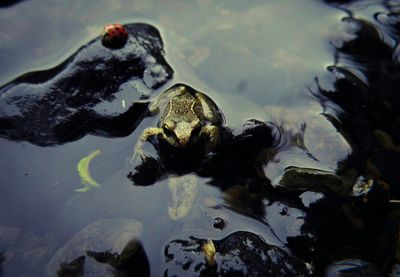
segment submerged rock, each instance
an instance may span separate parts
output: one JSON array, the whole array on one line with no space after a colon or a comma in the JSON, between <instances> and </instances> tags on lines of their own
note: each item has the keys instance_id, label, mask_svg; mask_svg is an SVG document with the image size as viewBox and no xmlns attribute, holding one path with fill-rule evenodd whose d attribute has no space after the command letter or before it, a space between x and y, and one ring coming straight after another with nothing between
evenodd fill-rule
<instances>
[{"instance_id":1,"label":"submerged rock","mask_svg":"<svg viewBox=\"0 0 400 277\"><path fill-rule=\"evenodd\" d=\"M27 73L0 88L0 136L16 140L26 140L39 145L51 145L75 140L87 134L97 134L107 136L120 136L129 135L142 117L147 105L134 102L165 83L172 77L173 71L164 58L163 44L158 30L148 24L128 24L124 26L128 34L127 43L119 49L111 49L102 45L100 36L90 42L61 64L52 69Z\"/></svg>"},{"instance_id":2,"label":"submerged rock","mask_svg":"<svg viewBox=\"0 0 400 277\"><path fill-rule=\"evenodd\" d=\"M124 261L129 260L130 257L134 256L137 249L142 249L137 239L141 233L142 227L141 223L131 219L106 219L97 221L87 226L82 230L76 234L62 247L54 254L47 266L47 274L54 277L57 272L63 272L70 269L73 262L72 270L79 272L83 271L86 274L83 276L112 276L120 270L113 263L108 263L100 258L101 255L106 256L105 252L112 256L122 256ZM73 263L76 259L82 260L84 256L84 267L82 270Z\"/></svg>"},{"instance_id":3,"label":"submerged rock","mask_svg":"<svg viewBox=\"0 0 400 277\"><path fill-rule=\"evenodd\" d=\"M44 265L46 265L56 249L54 237L49 233L43 236L40 236L31 231L26 230L15 227L8 227L2 226L0 229L0 276L17 276L21 276L25 275L29 272L30 276L43 276L44 272Z\"/></svg>"},{"instance_id":4,"label":"submerged rock","mask_svg":"<svg viewBox=\"0 0 400 277\"><path fill-rule=\"evenodd\" d=\"M328 171L321 170L309 168L301 168L292 166L287 168L284 173L284 174L279 182L279 187L289 191L304 191L309 190L317 192L328 192L340 194L344 194L348 189L344 184L344 182L341 177L337 176L335 173Z\"/></svg>"}]
</instances>

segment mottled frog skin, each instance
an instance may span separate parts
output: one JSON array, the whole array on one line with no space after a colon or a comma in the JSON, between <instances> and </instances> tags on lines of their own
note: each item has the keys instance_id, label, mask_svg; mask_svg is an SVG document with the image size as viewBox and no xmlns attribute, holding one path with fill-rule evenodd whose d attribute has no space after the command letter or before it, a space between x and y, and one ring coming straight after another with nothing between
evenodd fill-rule
<instances>
[{"instance_id":1,"label":"mottled frog skin","mask_svg":"<svg viewBox=\"0 0 400 277\"><path fill-rule=\"evenodd\" d=\"M161 94L149 107L151 114L156 114L160 113L160 119L156 127L152 127L145 129L139 139L135 149L135 153L143 158L147 157L142 148L144 143L154 137L165 141L170 145L178 149L187 149L196 146L200 140L206 139L207 143L207 151L214 151L220 140L220 132L221 128L224 123L224 118L222 113L216 104L206 95L186 85L180 84L176 84Z\"/></svg>"}]
</instances>

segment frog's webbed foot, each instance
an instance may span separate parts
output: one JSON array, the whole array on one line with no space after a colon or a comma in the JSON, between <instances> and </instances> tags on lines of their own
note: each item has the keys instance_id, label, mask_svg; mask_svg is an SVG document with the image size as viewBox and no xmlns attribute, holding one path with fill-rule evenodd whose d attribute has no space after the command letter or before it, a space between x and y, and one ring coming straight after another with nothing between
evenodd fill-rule
<instances>
[{"instance_id":1,"label":"frog's webbed foot","mask_svg":"<svg viewBox=\"0 0 400 277\"><path fill-rule=\"evenodd\" d=\"M127 177L133 181L137 185L144 186L149 185L155 182L163 173L163 168L159 161L144 150L143 147L144 143L150 140L150 138L161 134L162 129L158 128L146 128L143 132L138 140L133 153L130 163L134 168L134 172L130 172Z\"/></svg>"},{"instance_id":2,"label":"frog's webbed foot","mask_svg":"<svg viewBox=\"0 0 400 277\"><path fill-rule=\"evenodd\" d=\"M140 148L141 149L136 149L136 147L130 161L130 164L134 165L138 165L139 164L144 163L148 160L152 158L152 156L147 153L147 152Z\"/></svg>"},{"instance_id":3,"label":"frog's webbed foot","mask_svg":"<svg viewBox=\"0 0 400 277\"><path fill-rule=\"evenodd\" d=\"M134 152L130 161L130 164L137 165L137 164L147 162L145 161L151 158L152 158L150 154L143 150L143 146L145 142L149 141L150 138L158 135L162 134L162 129L158 128L146 128L141 135L135 147Z\"/></svg>"}]
</instances>

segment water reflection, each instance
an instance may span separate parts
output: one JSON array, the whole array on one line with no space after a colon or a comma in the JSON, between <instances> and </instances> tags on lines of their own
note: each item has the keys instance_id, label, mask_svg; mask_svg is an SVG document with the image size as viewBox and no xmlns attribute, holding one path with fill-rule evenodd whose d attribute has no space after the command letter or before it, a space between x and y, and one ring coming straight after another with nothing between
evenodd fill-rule
<instances>
[{"instance_id":1,"label":"water reflection","mask_svg":"<svg viewBox=\"0 0 400 277\"><path fill-rule=\"evenodd\" d=\"M352 148L351 154L344 160L340 164L337 171L339 175L350 170L356 173L376 180L376 188L382 191L374 196L380 199L375 204L369 203L375 207L371 210L365 206L362 210L349 211L359 204L343 205L344 216L348 218L355 229L351 232L358 233L361 229L363 234L353 241L354 245L353 251L366 246L368 233L377 240L368 241L369 245L376 250L364 249L361 255L366 260L382 266L385 262L373 251L392 251L379 243L392 236L396 229L391 229L393 216L397 212L398 206L389 204L388 195L397 199L399 191L398 184L399 180L394 165L398 163L400 157L397 148L399 139L398 126L398 96L395 88L399 86L398 70L397 65L393 60L398 35L393 30L396 23L392 21L392 27L387 21L383 24L374 20L371 6L367 6L365 10L360 7L360 12L356 8L352 17L347 17L342 20L344 26L342 35L332 41L335 51L335 64L328 68L333 80L327 89L316 80L314 95L319 98L328 118L349 143ZM317 231L322 236L334 236L321 230ZM375 224L385 226L386 230L374 228ZM330 109L330 103L334 103L339 109ZM387 272L391 270L389 266L382 269ZM377 210L380 215L375 218ZM347 244L343 239L342 244Z\"/></svg>"},{"instance_id":2,"label":"water reflection","mask_svg":"<svg viewBox=\"0 0 400 277\"><path fill-rule=\"evenodd\" d=\"M367 172L377 178L382 178L392 186L393 192L398 192L395 184L398 180L391 165L397 161L397 145L400 138L398 131L398 100L396 88L398 85L397 66L393 61L393 46L388 45L383 41L381 36L372 24L360 19L346 18L342 21L348 28L345 37L335 44L337 51L337 63L328 69L334 77L334 90L328 90L318 85L315 94L320 98L322 103L333 102L340 107L340 111L331 110L326 113L334 115L329 118L335 126L340 127L340 131L347 139L353 148L353 154L346 160L359 172ZM386 173L381 174L380 169Z\"/></svg>"}]
</instances>

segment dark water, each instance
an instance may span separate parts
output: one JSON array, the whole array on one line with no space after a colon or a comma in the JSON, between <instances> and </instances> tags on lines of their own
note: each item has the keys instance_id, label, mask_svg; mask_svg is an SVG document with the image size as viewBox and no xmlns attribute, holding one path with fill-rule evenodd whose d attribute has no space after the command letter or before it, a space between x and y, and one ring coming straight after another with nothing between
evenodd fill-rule
<instances>
[{"instance_id":1,"label":"dark water","mask_svg":"<svg viewBox=\"0 0 400 277\"><path fill-rule=\"evenodd\" d=\"M400 177L397 172L400 139L398 115L399 97L395 95L400 83L399 70L399 20L400 3L396 1L339 1L331 3L316 0L270 1L178 1L145 0L141 1L85 1L27 0L0 10L0 84L5 84L23 73L54 67L100 33L103 25L112 22L128 23L145 22L157 27L165 44L166 59L175 72L173 80L154 91L153 96L177 82L185 83L207 93L224 112L227 126L236 134L241 132L243 123L250 119L273 122L281 127L285 134L277 144L273 157L262 169L272 185L276 185L288 165L336 172L342 164L354 170L356 176L366 176L383 181L390 186L392 200L398 200L400 189L395 186ZM131 135L121 138L107 138L89 135L76 141L49 147L40 147L28 142L0 139L0 250L4 250L3 276L27 276L31 273L40 274L54 252L79 230L98 220L108 218L134 218L142 223L145 231L142 240L154 276L163 275L163 247L182 233L217 240L239 230L259 234L270 244L291 249L300 258L308 262L318 276L331 261L347 258L362 258L376 265L380 272L387 274L398 260L394 252L378 246L358 247L376 233L362 230L365 239L355 243L357 247L349 246L354 233L341 230L330 232L319 226L314 226L321 234L321 243L316 246L321 262L308 252L303 253L286 239L302 233L290 219L306 217L307 204L302 210L299 199L306 202L322 196L313 192L285 201L264 199L264 215L240 213L235 210L253 211L240 203L230 202L226 192L208 184L208 178L199 178L199 188L194 205L185 222L176 223L168 218L168 205L172 202L167 180L160 180L154 186L135 187L126 177L134 145L143 129L156 123L152 118L144 120ZM102 152L90 163L91 174L101 186L84 193L75 192L82 186L76 167L81 158L98 149ZM307 215L314 224L323 226L335 212L326 203L326 218L311 214ZM229 225L223 231L213 228L211 223L217 216L226 219ZM324 242L330 237L344 249L339 254L332 250L332 245ZM384 131L385 143L379 143L376 130ZM364 36L358 33L360 24L371 31ZM388 257L380 260L367 251L375 251ZM291 215L288 220L279 215L288 210ZM391 212L395 214L397 205L392 201ZM206 203L212 200L220 209ZM358 36L366 41L357 41Z\"/></svg>"}]
</instances>

